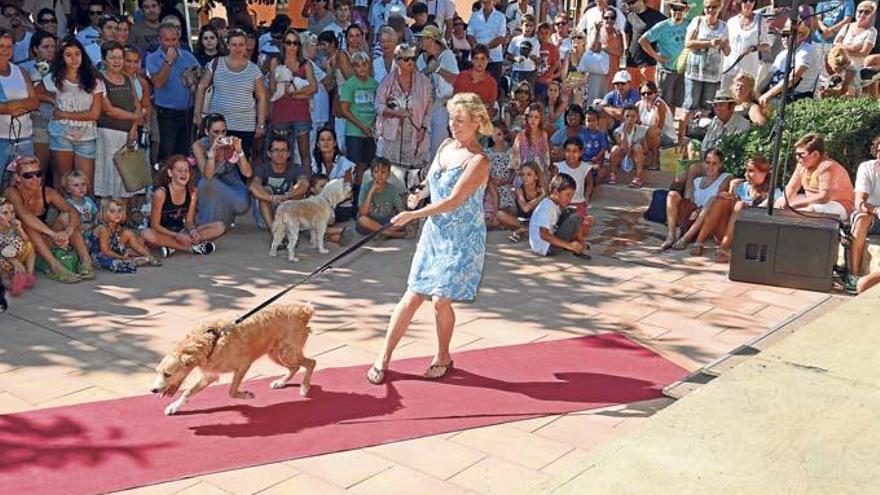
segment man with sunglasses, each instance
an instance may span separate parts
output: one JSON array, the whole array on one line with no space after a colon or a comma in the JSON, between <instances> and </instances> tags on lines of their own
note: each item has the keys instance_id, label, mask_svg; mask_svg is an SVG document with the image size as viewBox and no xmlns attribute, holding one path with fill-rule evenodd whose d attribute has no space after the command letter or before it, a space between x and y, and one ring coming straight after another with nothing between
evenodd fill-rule
<instances>
[{"instance_id":1,"label":"man with sunglasses","mask_svg":"<svg viewBox=\"0 0 880 495\"><path fill-rule=\"evenodd\" d=\"M10 22L12 28L11 30L14 41L14 47L11 61L14 63L20 63L29 58L29 53L30 41L33 33L29 31L23 22L23 17L21 11L14 5L5 5L2 9L2 13Z\"/></svg>"},{"instance_id":2,"label":"man with sunglasses","mask_svg":"<svg viewBox=\"0 0 880 495\"><path fill-rule=\"evenodd\" d=\"M34 15L36 29L44 31L52 34L58 36L59 31L60 31L58 18L53 10L48 8L44 8L39 10L35 17Z\"/></svg>"},{"instance_id":3,"label":"man with sunglasses","mask_svg":"<svg viewBox=\"0 0 880 495\"><path fill-rule=\"evenodd\" d=\"M34 18L37 28L51 32L60 38L67 33L68 22L68 18L71 11L71 4L70 0L23 0L21 9L28 15ZM41 27L39 22L44 16L49 17L43 11L48 11L56 22L50 27Z\"/></svg>"},{"instance_id":4,"label":"man with sunglasses","mask_svg":"<svg viewBox=\"0 0 880 495\"><path fill-rule=\"evenodd\" d=\"M590 32L603 23L604 13L608 10L614 10L616 14L614 25L615 29L620 33L624 33L626 20L624 13L616 7L609 4L608 0L597 0L594 6L587 8L578 23L577 29L587 34L587 39L591 39Z\"/></svg>"},{"instance_id":5,"label":"man with sunglasses","mask_svg":"<svg viewBox=\"0 0 880 495\"><path fill-rule=\"evenodd\" d=\"M570 23L567 14L563 13L558 13L554 19L554 26L555 30L549 40L556 46L559 51L560 59L562 63L563 71L567 68L569 55L572 50L572 40L570 34Z\"/></svg>"},{"instance_id":6,"label":"man with sunglasses","mask_svg":"<svg viewBox=\"0 0 880 495\"><path fill-rule=\"evenodd\" d=\"M686 0L669 0L668 3L672 17L656 24L641 36L638 41L643 52L660 64L657 79L660 94L664 101L673 108L682 107L684 95L684 78L676 69L677 62L684 48L684 41L688 25L685 21L685 16L688 10L688 4Z\"/></svg>"},{"instance_id":7,"label":"man with sunglasses","mask_svg":"<svg viewBox=\"0 0 880 495\"><path fill-rule=\"evenodd\" d=\"M763 106L768 106L771 102L780 98L782 94L789 50L794 46L795 51L794 62L789 78L790 101L813 97L821 70L822 62L818 57L812 43L807 42L811 32L808 27L801 23L797 23L797 28L792 30L790 21L787 21L780 34L784 48L777 56L773 64L769 89L759 97L758 101Z\"/></svg>"},{"instance_id":8,"label":"man with sunglasses","mask_svg":"<svg viewBox=\"0 0 880 495\"><path fill-rule=\"evenodd\" d=\"M87 23L83 28L79 29L76 35L77 40L86 48L91 44L100 42L100 33L98 29L98 24L105 12L103 0L89 0L87 10Z\"/></svg>"},{"instance_id":9,"label":"man with sunglasses","mask_svg":"<svg viewBox=\"0 0 880 495\"><path fill-rule=\"evenodd\" d=\"M158 27L160 47L147 55L145 62L146 71L154 87L154 102L160 135L159 160L175 154L188 154L190 149L192 113L194 103L192 90L184 85L181 75L189 69L200 66L199 62L191 52L180 49L178 28L172 23L163 23Z\"/></svg>"}]
</instances>

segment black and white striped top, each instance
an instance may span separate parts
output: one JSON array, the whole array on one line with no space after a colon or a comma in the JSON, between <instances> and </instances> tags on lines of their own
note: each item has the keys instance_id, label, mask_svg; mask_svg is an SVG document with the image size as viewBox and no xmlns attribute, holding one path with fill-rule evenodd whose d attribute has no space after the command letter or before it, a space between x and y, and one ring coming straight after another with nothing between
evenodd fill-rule
<instances>
[{"instance_id":1,"label":"black and white striped top","mask_svg":"<svg viewBox=\"0 0 880 495\"><path fill-rule=\"evenodd\" d=\"M229 69L226 64L227 57L218 58L216 72L213 76L213 93L210 104L209 113L219 113L225 117L228 130L242 132L254 132L256 128L256 113L257 104L255 96L255 85L263 83L262 73L256 64L249 61L247 66L243 70L236 72ZM208 70L213 70L213 64L208 64Z\"/></svg>"}]
</instances>

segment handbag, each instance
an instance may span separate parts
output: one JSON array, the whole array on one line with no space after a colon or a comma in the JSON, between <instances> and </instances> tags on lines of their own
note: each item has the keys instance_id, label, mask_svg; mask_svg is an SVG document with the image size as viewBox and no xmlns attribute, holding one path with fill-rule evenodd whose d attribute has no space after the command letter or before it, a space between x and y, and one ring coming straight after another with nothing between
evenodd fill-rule
<instances>
[{"instance_id":1,"label":"handbag","mask_svg":"<svg viewBox=\"0 0 880 495\"><path fill-rule=\"evenodd\" d=\"M683 74L685 73L688 61L691 51L692 50L686 47L685 46L676 61L675 68L676 72ZM691 41L695 39L698 35L701 21L702 21L702 16L697 18L697 24L695 29L692 33L690 37L687 41Z\"/></svg>"},{"instance_id":2,"label":"handbag","mask_svg":"<svg viewBox=\"0 0 880 495\"><path fill-rule=\"evenodd\" d=\"M582 56L577 66L577 72L605 75L608 74L610 67L610 59L608 53L603 50L596 52L588 49Z\"/></svg>"},{"instance_id":3,"label":"handbag","mask_svg":"<svg viewBox=\"0 0 880 495\"><path fill-rule=\"evenodd\" d=\"M146 158L146 154L144 149L127 146L124 146L116 152L113 157L114 164L123 182L123 184L127 192L134 192L142 189L152 183L151 171Z\"/></svg>"},{"instance_id":4,"label":"handbag","mask_svg":"<svg viewBox=\"0 0 880 495\"><path fill-rule=\"evenodd\" d=\"M664 189L658 189L653 191L650 204L643 216L645 220L665 225L667 220L666 211L666 206L668 191Z\"/></svg>"},{"instance_id":5,"label":"handbag","mask_svg":"<svg viewBox=\"0 0 880 495\"><path fill-rule=\"evenodd\" d=\"M214 78L216 74L220 57L219 55L212 60L211 65L212 81L211 85L207 87L204 93L203 100L202 113L206 114L210 113L210 106L212 102L214 82Z\"/></svg>"}]
</instances>

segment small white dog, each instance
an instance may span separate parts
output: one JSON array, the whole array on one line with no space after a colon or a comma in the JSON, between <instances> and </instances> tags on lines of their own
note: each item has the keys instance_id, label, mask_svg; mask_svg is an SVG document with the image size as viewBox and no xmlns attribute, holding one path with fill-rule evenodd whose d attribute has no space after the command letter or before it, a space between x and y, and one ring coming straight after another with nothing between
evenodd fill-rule
<instances>
[{"instance_id":1,"label":"small white dog","mask_svg":"<svg viewBox=\"0 0 880 495\"><path fill-rule=\"evenodd\" d=\"M329 252L324 246L324 238L327 226L332 218L334 208L351 196L351 184L341 179L334 179L327 183L319 195L303 199L285 201L278 206L272 228L273 232L273 240L269 251L270 256L276 256L278 247L287 236L288 259L294 262L299 261L295 254L295 249L300 229L310 229L311 243L321 254Z\"/></svg>"}]
</instances>

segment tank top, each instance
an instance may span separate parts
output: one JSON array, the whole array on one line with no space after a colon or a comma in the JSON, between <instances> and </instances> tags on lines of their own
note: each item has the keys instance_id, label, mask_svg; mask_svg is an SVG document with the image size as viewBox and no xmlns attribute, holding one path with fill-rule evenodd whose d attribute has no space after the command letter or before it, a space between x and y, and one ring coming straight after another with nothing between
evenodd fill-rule
<instances>
[{"instance_id":1,"label":"tank top","mask_svg":"<svg viewBox=\"0 0 880 495\"><path fill-rule=\"evenodd\" d=\"M271 121L273 125L287 124L293 122L310 122L310 111L308 99L297 99L285 95L272 103L272 108ZM306 62L302 61L296 70L291 72L295 78L306 79Z\"/></svg>"},{"instance_id":2,"label":"tank top","mask_svg":"<svg viewBox=\"0 0 880 495\"><path fill-rule=\"evenodd\" d=\"M184 202L179 205L174 205L170 187L166 186L160 186L166 193L166 199L162 206L162 210L160 224L169 230L177 232L185 229L185 221L187 213L189 209L191 198L191 194L187 191Z\"/></svg>"},{"instance_id":3,"label":"tank top","mask_svg":"<svg viewBox=\"0 0 880 495\"><path fill-rule=\"evenodd\" d=\"M4 96L3 101L7 102L19 100L23 100L28 98L28 92L21 68L14 64L10 64L10 74L7 76L0 76L0 85ZM30 114L25 114L18 117L11 133L10 128L12 117L8 114L2 114L0 117L0 139L9 139L17 137L21 139L32 137L32 123Z\"/></svg>"},{"instance_id":4,"label":"tank top","mask_svg":"<svg viewBox=\"0 0 880 495\"><path fill-rule=\"evenodd\" d=\"M107 96L114 107L119 108L128 112L134 112L135 108L135 92L131 80L128 76L124 76L122 84L116 85L104 77L104 83ZM114 118L110 117L106 112L103 111L98 121L98 127L103 128L126 132L130 130L132 125L132 121Z\"/></svg>"},{"instance_id":5,"label":"tank top","mask_svg":"<svg viewBox=\"0 0 880 495\"><path fill-rule=\"evenodd\" d=\"M714 182L707 187L703 188L704 183L706 180L705 176L700 178L700 182L694 189L694 202L698 207L702 208L706 206L710 200L718 194L720 186L724 180L731 176L729 173L721 173L718 178L716 178Z\"/></svg>"}]
</instances>

